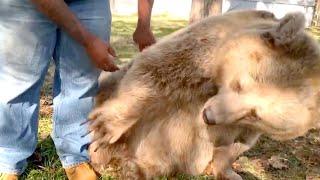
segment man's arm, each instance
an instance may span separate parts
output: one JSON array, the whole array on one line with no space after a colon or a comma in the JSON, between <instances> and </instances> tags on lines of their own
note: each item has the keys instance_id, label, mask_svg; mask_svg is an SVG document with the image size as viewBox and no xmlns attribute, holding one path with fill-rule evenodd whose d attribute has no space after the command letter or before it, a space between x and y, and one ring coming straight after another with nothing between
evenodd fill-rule
<instances>
[{"instance_id":1,"label":"man's arm","mask_svg":"<svg viewBox=\"0 0 320 180\"><path fill-rule=\"evenodd\" d=\"M106 71L115 71L119 69L113 62L115 54L114 50L105 42L100 39L88 31L81 23L78 19L69 8L63 0L31 0L32 3L35 4L39 11L46 15L50 19L54 22L66 32L80 44L85 48L89 56L97 67L102 69Z\"/></svg>"},{"instance_id":2,"label":"man's arm","mask_svg":"<svg viewBox=\"0 0 320 180\"><path fill-rule=\"evenodd\" d=\"M138 20L136 29L133 35L133 41L139 45L139 50L141 51L146 47L151 45L156 42L153 34L151 30L151 16L152 8L154 0L138 0Z\"/></svg>"}]
</instances>

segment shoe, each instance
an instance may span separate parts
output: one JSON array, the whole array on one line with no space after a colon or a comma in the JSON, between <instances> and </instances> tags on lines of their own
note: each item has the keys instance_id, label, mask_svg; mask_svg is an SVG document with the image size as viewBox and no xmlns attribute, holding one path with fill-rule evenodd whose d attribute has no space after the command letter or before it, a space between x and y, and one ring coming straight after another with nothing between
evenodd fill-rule
<instances>
[{"instance_id":1,"label":"shoe","mask_svg":"<svg viewBox=\"0 0 320 180\"><path fill-rule=\"evenodd\" d=\"M18 180L18 175L12 174L10 174L0 173L0 180Z\"/></svg>"},{"instance_id":2,"label":"shoe","mask_svg":"<svg viewBox=\"0 0 320 180\"><path fill-rule=\"evenodd\" d=\"M97 174L95 172L91 166L87 163L84 163L70 168L66 168L65 171L69 180L97 180L98 178ZM2 180L1 178L0 180Z\"/></svg>"}]
</instances>

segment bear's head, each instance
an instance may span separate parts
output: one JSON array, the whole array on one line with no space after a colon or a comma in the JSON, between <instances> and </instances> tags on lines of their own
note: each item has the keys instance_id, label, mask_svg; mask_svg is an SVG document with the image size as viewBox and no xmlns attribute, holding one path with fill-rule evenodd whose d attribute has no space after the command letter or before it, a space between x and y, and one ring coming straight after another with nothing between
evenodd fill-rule
<instances>
[{"instance_id":1,"label":"bear's head","mask_svg":"<svg viewBox=\"0 0 320 180\"><path fill-rule=\"evenodd\" d=\"M209 99L206 103L203 110L203 118L206 123L211 125L228 124L235 124L250 126L254 127L273 138L279 140L290 139L304 134L305 132L319 124L320 96L320 51L317 42L304 31L305 20L303 14L299 13L292 13L285 16L285 17L273 23L257 24L253 26L242 29L225 39L218 50L217 55L218 64L216 71L215 69L219 90L218 94Z\"/></svg>"}]
</instances>

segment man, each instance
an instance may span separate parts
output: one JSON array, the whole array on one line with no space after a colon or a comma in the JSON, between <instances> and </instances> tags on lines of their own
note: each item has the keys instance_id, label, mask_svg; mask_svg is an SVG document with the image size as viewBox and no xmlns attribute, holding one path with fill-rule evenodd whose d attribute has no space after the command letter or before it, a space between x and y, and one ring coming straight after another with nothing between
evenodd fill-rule
<instances>
[{"instance_id":1,"label":"man","mask_svg":"<svg viewBox=\"0 0 320 180\"><path fill-rule=\"evenodd\" d=\"M56 67L53 92L54 99L53 128L52 136L60 159L69 179L83 179L88 180L98 178L88 164L87 152L82 149L90 142L90 138L80 138L87 130L84 126L80 126L86 119L93 105L93 101L97 88L97 80L100 73L99 68L106 71L115 71L119 68L113 62L115 53L108 43L111 23L111 16L108 0L31 0L0 0L0 129L0 180L10 180L17 179L27 166L26 159L35 151L37 140L39 98L40 90L52 56ZM150 28L150 19L153 0L138 0L139 17L136 30L133 37L140 50L156 42Z\"/></svg>"}]
</instances>

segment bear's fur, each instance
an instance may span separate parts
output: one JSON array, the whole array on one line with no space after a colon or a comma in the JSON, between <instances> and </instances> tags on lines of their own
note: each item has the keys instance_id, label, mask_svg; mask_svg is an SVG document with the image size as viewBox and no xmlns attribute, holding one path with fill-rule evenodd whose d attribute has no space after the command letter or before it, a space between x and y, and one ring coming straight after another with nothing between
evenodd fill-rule
<instances>
[{"instance_id":1,"label":"bear's fur","mask_svg":"<svg viewBox=\"0 0 320 180\"><path fill-rule=\"evenodd\" d=\"M218 69L219 75L215 78L220 93L208 100L204 108L207 122L213 124L240 124L249 126L262 131L274 139L281 140L291 139L304 134L312 127L316 127L319 122L320 94L320 83L319 79L320 71L320 61L319 46L317 42L304 32L304 15L299 13L294 13L286 16L278 23L268 29L258 31L254 29L247 32L240 32L225 41L223 47L215 54L220 64L215 65Z\"/></svg>"},{"instance_id":2,"label":"bear's fur","mask_svg":"<svg viewBox=\"0 0 320 180\"><path fill-rule=\"evenodd\" d=\"M249 149L263 132L277 139L288 139L301 135L314 126L318 117L318 98L320 63L319 50L315 41L303 31L304 20L301 14L290 14L280 20L275 19L272 14L264 11L249 11L234 12L215 17L211 17L175 33L161 40L138 55L129 66L103 79L103 87L97 99L97 108L88 116L92 121L90 128L93 132L93 142L90 147L91 164L98 170L117 160L122 168L123 179L150 179L155 176L170 175L177 172L182 172L195 175L208 171L220 178L233 179L242 179L231 169L231 164L240 154ZM298 108L299 113L291 108Z\"/></svg>"}]
</instances>

